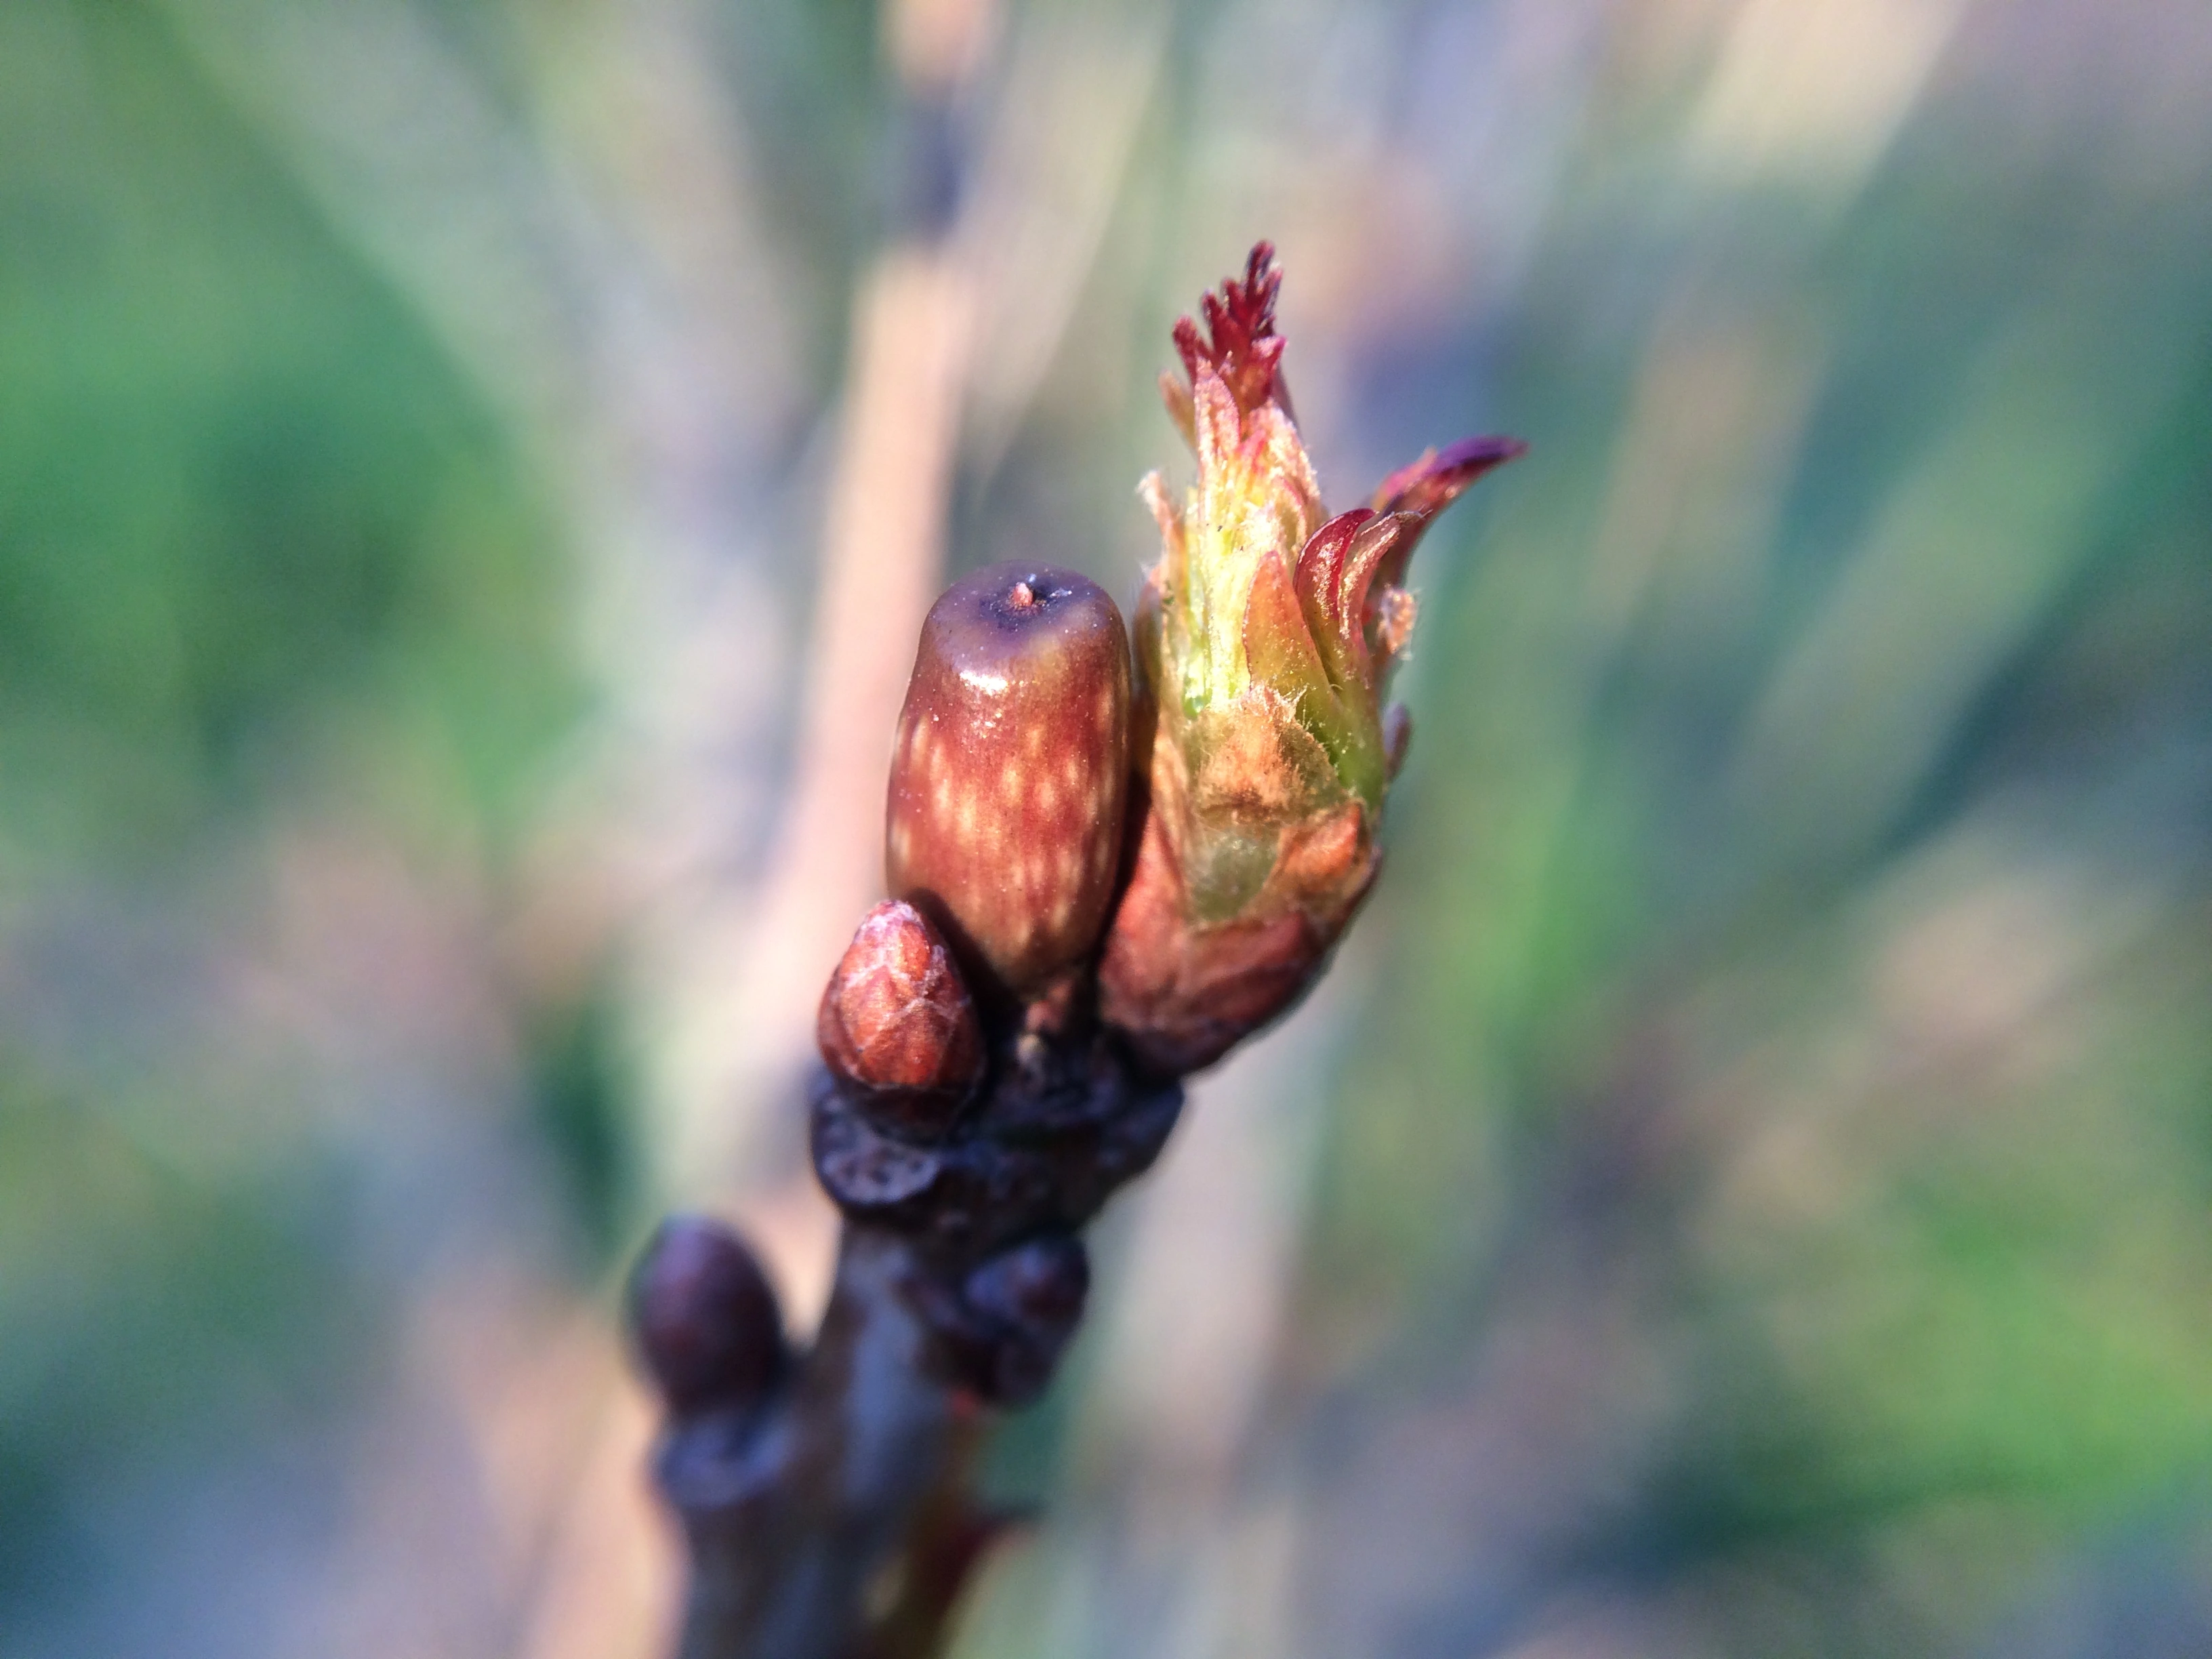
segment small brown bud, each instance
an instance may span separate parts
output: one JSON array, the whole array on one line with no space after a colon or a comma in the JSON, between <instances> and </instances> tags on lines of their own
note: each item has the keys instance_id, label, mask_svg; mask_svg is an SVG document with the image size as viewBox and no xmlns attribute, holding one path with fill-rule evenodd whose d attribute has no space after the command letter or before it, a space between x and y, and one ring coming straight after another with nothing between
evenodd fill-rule
<instances>
[{"instance_id":1,"label":"small brown bud","mask_svg":"<svg viewBox=\"0 0 2212 1659\"><path fill-rule=\"evenodd\" d=\"M981 1035L973 1003L941 936L913 904L891 900L874 907L862 921L826 988L817 1015L817 1040L824 1060L838 1077L909 1108L894 1115L938 1117L959 1103L979 1079L984 1065Z\"/></svg>"},{"instance_id":2,"label":"small brown bud","mask_svg":"<svg viewBox=\"0 0 2212 1659\"><path fill-rule=\"evenodd\" d=\"M684 1415L716 1407L750 1405L766 1395L782 1369L786 1354L775 1295L750 1249L731 1230L708 1218L682 1215L665 1220L641 1255L629 1285L628 1309L635 1340L647 1368L673 1412Z\"/></svg>"},{"instance_id":3,"label":"small brown bud","mask_svg":"<svg viewBox=\"0 0 2212 1659\"><path fill-rule=\"evenodd\" d=\"M1081 575L1045 566L1004 563L971 574L941 595L926 619L897 735L887 805L886 873L892 893L921 902L954 929L955 940L1017 995L1027 996L1087 954L1101 933L1114 888L1127 786L1130 677L1127 637L1119 611L1105 592Z\"/></svg>"}]
</instances>

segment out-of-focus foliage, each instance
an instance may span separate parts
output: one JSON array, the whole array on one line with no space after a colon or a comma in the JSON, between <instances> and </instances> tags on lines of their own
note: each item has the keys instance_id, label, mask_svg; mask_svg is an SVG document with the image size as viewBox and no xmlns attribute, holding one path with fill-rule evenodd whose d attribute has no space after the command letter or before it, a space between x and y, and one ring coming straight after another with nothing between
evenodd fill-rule
<instances>
[{"instance_id":1,"label":"out-of-focus foliage","mask_svg":"<svg viewBox=\"0 0 2212 1659\"><path fill-rule=\"evenodd\" d=\"M1042 281L982 319L952 496L956 564L1048 550L1126 593L1152 532L1130 488L1179 447L1152 392L1170 320L1264 233L1283 248L1288 376L1333 504L1425 444L1503 428L1534 445L1423 545L1412 748L1378 894L1316 1005L1203 1090L1167 1168L1107 1226L1095 1321L1055 1395L1004 1438L999 1473L1051 1517L987 1577L962 1638L969 1654L2184 1655L2212 1650L2212 38L2192 0L1031 1L1004 9L967 133L997 251ZM690 1052L666 893L744 888L791 769L824 465L849 343L845 319L907 128L861 4L10 0L0 31L0 1656L649 1652L648 1601L562 1601L625 1546L596 1531L595 1404L618 1392L605 1274L655 1212L667 1051ZM799 1176L787 1124L715 1181L772 1196Z\"/></svg>"},{"instance_id":2,"label":"out-of-focus foliage","mask_svg":"<svg viewBox=\"0 0 2212 1659\"><path fill-rule=\"evenodd\" d=\"M331 1138L283 1048L313 989L268 978L258 954L265 838L310 833L446 857L453 837L510 836L519 787L579 704L558 586L558 533L482 407L403 307L319 218L144 9L30 3L0 15L0 860L5 873L4 1014L0 1018L0 1651L162 1648L184 1620L185 1651L240 1650L225 1580L250 1597L260 1549L330 1503L326 1450L333 1398L375 1383L391 1286L349 1238L377 1152L330 1143L405 1129L373 1112Z\"/></svg>"},{"instance_id":3,"label":"out-of-focus foliage","mask_svg":"<svg viewBox=\"0 0 2212 1659\"><path fill-rule=\"evenodd\" d=\"M566 708L544 516L502 457L497 433L404 311L342 246L189 67L158 21L133 8L13 8L6 21L3 234L6 396L0 458L6 585L1 622L9 856L49 869L141 867L172 858L276 773L318 752L314 723L343 721L346 706L436 723L471 794L493 800Z\"/></svg>"}]
</instances>

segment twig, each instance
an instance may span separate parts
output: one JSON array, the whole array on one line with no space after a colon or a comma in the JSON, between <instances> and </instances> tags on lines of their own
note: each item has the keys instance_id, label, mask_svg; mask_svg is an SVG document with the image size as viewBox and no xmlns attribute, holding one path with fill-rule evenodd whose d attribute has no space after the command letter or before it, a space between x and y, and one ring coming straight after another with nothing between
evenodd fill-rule
<instances>
[{"instance_id":1,"label":"twig","mask_svg":"<svg viewBox=\"0 0 2212 1659\"><path fill-rule=\"evenodd\" d=\"M1129 641L1112 599L1079 574L1027 563L989 567L953 585L928 612L897 729L885 817L887 902L866 916L820 1001L810 1131L816 1176L846 1218L834 1289L817 1340L793 1362L766 1280L742 1242L709 1221L671 1222L648 1250L634 1285L634 1328L672 1414L657 1463L661 1491L684 1520L694 1568L680 1659L921 1659L938 1651L963 1579L998 1524L968 1494L965 1457L983 1413L1041 1394L1081 1317L1090 1277L1080 1233L1115 1190L1153 1164L1182 1110L1181 1081L1292 1006L1316 976L1376 874L1378 817L1410 727L1382 703L1386 676L1413 626L1414 599L1398 582L1427 522L1478 476L1520 452L1512 440L1473 439L1386 478L1369 507L1328 519L1279 384L1273 253L1265 244L1175 337L1190 379L1164 389L1199 457L1200 483L1180 511L1148 480L1165 548L1139 602L1133 690Z\"/></svg>"},{"instance_id":2,"label":"twig","mask_svg":"<svg viewBox=\"0 0 2212 1659\"><path fill-rule=\"evenodd\" d=\"M962 1433L985 1405L1020 1404L1040 1392L1080 1316L1089 1274L1077 1233L1118 1186L1149 1168L1174 1125L1182 1091L1138 1079L1110 1040L1095 1031L1089 1041L1025 1046L957 1133L930 1146L902 1139L869 1121L864 1100L823 1073L812 1104L817 1174L848 1214L831 1300L816 1342L789 1375L763 1395L715 1398L677 1415L657 1459L661 1489L683 1518L695 1565L682 1659L868 1654L889 1659L931 1651L974 1550L994 1528L955 1483L946 1484ZM650 1275L684 1231L665 1229L645 1268ZM901 1559L928 1583L902 1585L883 1574ZM872 1604L884 1613L866 1649L855 1649ZM729 1323L722 1310L695 1301L686 1312ZM755 1321L756 1352L775 1340L765 1319ZM918 1538L915 1522L933 1498L939 1511Z\"/></svg>"}]
</instances>

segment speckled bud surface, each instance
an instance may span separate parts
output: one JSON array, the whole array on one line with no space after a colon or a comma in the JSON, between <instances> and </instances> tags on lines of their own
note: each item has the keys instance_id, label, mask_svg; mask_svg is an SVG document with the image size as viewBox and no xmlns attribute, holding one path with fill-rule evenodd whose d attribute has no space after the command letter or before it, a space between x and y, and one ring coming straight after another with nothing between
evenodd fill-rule
<instances>
[{"instance_id":1,"label":"speckled bud surface","mask_svg":"<svg viewBox=\"0 0 2212 1659\"><path fill-rule=\"evenodd\" d=\"M1113 893L1127 787L1130 671L1124 622L1110 597L1083 575L1047 566L1011 562L981 569L948 588L927 615L896 736L887 806L886 870L890 890L946 920L969 951L1016 995L1029 995L1087 953L1100 935Z\"/></svg>"},{"instance_id":2,"label":"speckled bud surface","mask_svg":"<svg viewBox=\"0 0 2212 1659\"><path fill-rule=\"evenodd\" d=\"M983 1068L982 1036L974 1005L941 935L912 904L893 900L875 906L864 919L826 988L817 1014L817 1042L825 1062L838 1077L868 1090L918 1097L917 1110L935 1103L945 1116L980 1079Z\"/></svg>"}]
</instances>

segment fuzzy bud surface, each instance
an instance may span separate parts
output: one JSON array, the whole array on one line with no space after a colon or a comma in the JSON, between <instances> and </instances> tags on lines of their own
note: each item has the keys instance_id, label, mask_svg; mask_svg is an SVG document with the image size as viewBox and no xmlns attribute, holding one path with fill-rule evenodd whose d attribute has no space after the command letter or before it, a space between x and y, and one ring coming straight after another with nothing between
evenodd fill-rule
<instances>
[{"instance_id":1,"label":"fuzzy bud surface","mask_svg":"<svg viewBox=\"0 0 2212 1659\"><path fill-rule=\"evenodd\" d=\"M1283 389L1274 311L1280 280L1271 246L1255 247L1244 273L1202 301L1206 327L1184 318L1173 337L1188 379L1162 381L1168 410L1196 453L1196 482L1176 501L1156 473L1141 488L1161 527L1163 557L1148 573L1134 629L1140 690L1152 714L1150 752L1139 760L1149 795L1133 874L1109 932L1100 977L1102 1012L1149 1066L1176 1075L1205 1066L1291 1005L1310 982L1374 881L1383 800L1411 727L1385 701L1389 675L1413 632L1417 603L1405 582L1407 561L1431 520L1482 473L1522 452L1511 438L1475 438L1429 454L1385 480L1367 507L1329 517Z\"/></svg>"}]
</instances>

